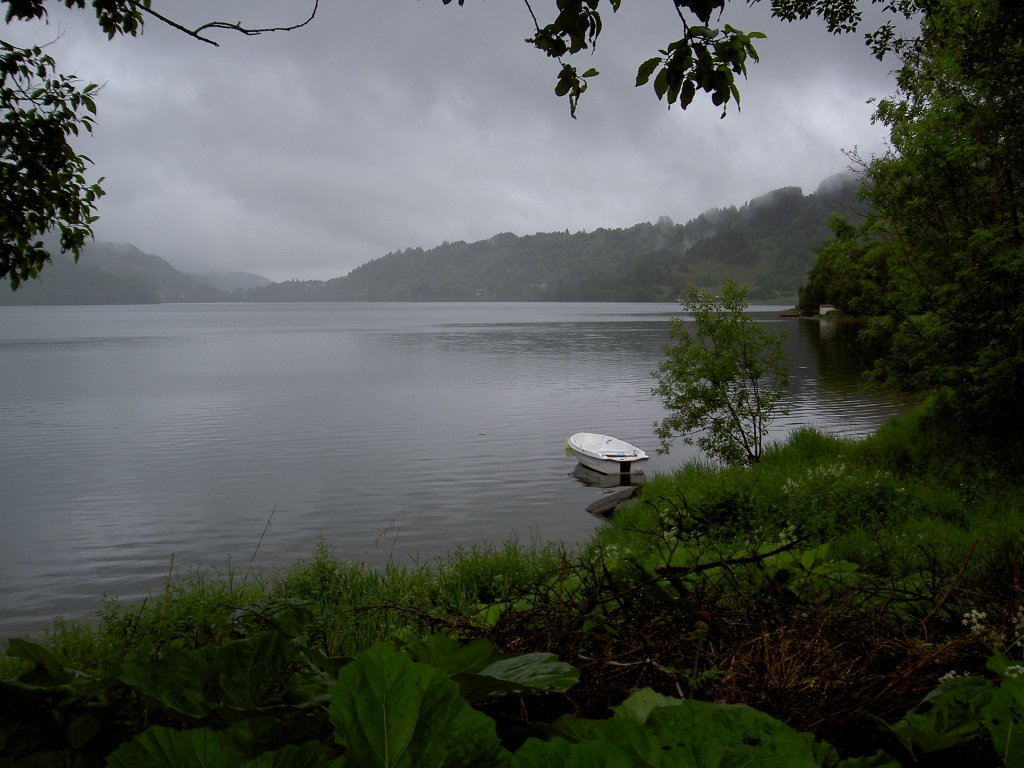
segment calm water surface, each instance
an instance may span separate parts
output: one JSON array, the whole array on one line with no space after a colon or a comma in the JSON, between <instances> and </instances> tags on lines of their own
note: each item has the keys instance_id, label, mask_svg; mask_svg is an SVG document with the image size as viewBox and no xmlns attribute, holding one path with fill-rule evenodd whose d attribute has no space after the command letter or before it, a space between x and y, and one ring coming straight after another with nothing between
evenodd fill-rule
<instances>
[{"instance_id":1,"label":"calm water surface","mask_svg":"<svg viewBox=\"0 0 1024 768\"><path fill-rule=\"evenodd\" d=\"M694 453L682 445L668 456L655 456L651 425L665 414L650 390L675 304L367 304L169 305L138 307L0 307L0 637L39 631L55 616L91 618L106 595L132 601L157 593L170 567L247 568L251 559L265 570L311 556L320 536L343 558L374 564L391 559L423 563L455 547L508 540L581 542L600 524L583 509L607 489L588 486L571 476L576 463L564 456L565 437L576 431L605 432L636 443L652 454L648 474L671 470ZM845 435L863 435L906 406L891 398L864 396L858 382L859 366L829 324L779 317L778 308L763 308L758 318L788 332L786 348L793 374L791 415L777 427L779 435L802 423Z\"/></svg>"}]
</instances>

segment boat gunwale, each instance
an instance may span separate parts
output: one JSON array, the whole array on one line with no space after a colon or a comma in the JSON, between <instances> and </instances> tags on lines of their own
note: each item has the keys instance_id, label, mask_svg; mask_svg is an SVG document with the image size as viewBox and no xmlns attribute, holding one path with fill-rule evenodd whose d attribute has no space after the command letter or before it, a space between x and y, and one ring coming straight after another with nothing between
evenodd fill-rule
<instances>
[{"instance_id":1,"label":"boat gunwale","mask_svg":"<svg viewBox=\"0 0 1024 768\"><path fill-rule=\"evenodd\" d=\"M598 433L581 432L571 435L568 439L568 444L579 459L579 453L598 461L629 464L645 462L649 459L649 455L641 449L621 439ZM622 450L617 450L613 452L602 451L587 447L584 443L584 437L597 437L627 447L632 453Z\"/></svg>"}]
</instances>

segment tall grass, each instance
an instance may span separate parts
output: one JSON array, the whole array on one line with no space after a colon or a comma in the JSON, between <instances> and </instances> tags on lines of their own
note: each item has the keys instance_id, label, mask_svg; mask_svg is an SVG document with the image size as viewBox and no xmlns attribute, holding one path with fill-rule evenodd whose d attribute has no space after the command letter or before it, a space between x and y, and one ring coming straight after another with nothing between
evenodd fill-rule
<instances>
[{"instance_id":1,"label":"tall grass","mask_svg":"<svg viewBox=\"0 0 1024 768\"><path fill-rule=\"evenodd\" d=\"M77 668L93 668L121 658L159 658L171 648L215 645L232 635L238 622L254 615L267 617L268 605L303 605L303 641L331 656L352 656L380 639L400 644L412 643L440 630L462 637L487 631L501 613L494 606L511 606L551 573L557 573L573 553L556 544L524 544L512 541L499 546L462 547L430 563L404 565L393 561L378 569L339 559L328 542L321 538L309 560L300 560L285 569L271 572L195 569L168 575L161 593L134 604L108 599L93 623L58 620L38 638L62 662Z\"/></svg>"},{"instance_id":2,"label":"tall grass","mask_svg":"<svg viewBox=\"0 0 1024 768\"><path fill-rule=\"evenodd\" d=\"M457 635L484 631L490 622L488 608L497 604L510 605L520 598L527 588L557 568L570 554L556 545L526 545L509 541L500 547L484 546L457 549L443 558L424 564L405 566L393 563L377 570L338 560L329 544L321 540L310 563L300 562L274 578L271 593L275 597L309 601L314 617L308 629L307 641L331 655L351 655L381 639L401 643L413 642L441 629Z\"/></svg>"},{"instance_id":3,"label":"tall grass","mask_svg":"<svg viewBox=\"0 0 1024 768\"><path fill-rule=\"evenodd\" d=\"M239 608L266 599L269 593L267 581L259 574L251 571L243 574L233 569L217 570L190 568L183 572L176 572L172 564L160 593L150 595L139 603L126 603L110 598L106 599L94 622L76 622L58 619L37 638L62 664L84 670L102 667L122 658L159 658L172 648L196 648L218 643L230 635L233 616ZM8 660L0 655L0 675L6 676Z\"/></svg>"}]
</instances>

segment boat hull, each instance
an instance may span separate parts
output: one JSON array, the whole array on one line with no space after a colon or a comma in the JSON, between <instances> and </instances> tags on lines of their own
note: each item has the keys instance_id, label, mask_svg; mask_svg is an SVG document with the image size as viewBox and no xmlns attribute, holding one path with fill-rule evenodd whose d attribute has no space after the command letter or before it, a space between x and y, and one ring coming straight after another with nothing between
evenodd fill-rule
<instances>
[{"instance_id":1,"label":"boat hull","mask_svg":"<svg viewBox=\"0 0 1024 768\"><path fill-rule=\"evenodd\" d=\"M646 477L644 472L632 472L628 474L610 474L598 472L577 462L570 475L577 481L584 486L606 489L612 489L626 487L638 487L644 484Z\"/></svg>"},{"instance_id":2,"label":"boat hull","mask_svg":"<svg viewBox=\"0 0 1024 768\"><path fill-rule=\"evenodd\" d=\"M574 456L584 467L605 475L627 475L643 473L649 458L644 451L624 441L609 436L592 433L576 433L569 438L567 444Z\"/></svg>"},{"instance_id":3,"label":"boat hull","mask_svg":"<svg viewBox=\"0 0 1024 768\"><path fill-rule=\"evenodd\" d=\"M642 473L647 462L648 458L626 461L614 461L606 459L596 459L583 454L577 454L578 461L585 467L605 475L625 475Z\"/></svg>"}]
</instances>

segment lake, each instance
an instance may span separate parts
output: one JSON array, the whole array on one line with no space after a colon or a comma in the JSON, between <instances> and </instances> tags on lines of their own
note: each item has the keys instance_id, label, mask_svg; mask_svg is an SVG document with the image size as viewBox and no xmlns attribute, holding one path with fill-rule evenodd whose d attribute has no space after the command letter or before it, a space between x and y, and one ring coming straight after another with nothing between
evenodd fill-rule
<instances>
[{"instance_id":1,"label":"lake","mask_svg":"<svg viewBox=\"0 0 1024 768\"><path fill-rule=\"evenodd\" d=\"M582 543L600 523L584 509L608 489L586 485L572 475L576 463L563 454L566 437L576 431L606 432L639 445L652 454L647 474L670 471L697 452L680 444L668 456L656 456L652 425L665 414L650 391L671 319L681 311L675 304L440 304L342 303L338 304L245 304L0 308L0 516L0 637L36 632L57 616L91 619L106 595L133 602L158 592L170 569L282 567L312 555L320 537L342 558L374 565L388 561L426 563L452 549L508 540ZM757 319L787 333L785 348L791 367L791 414L775 426L778 437L801 424L848 436L864 436L907 406L893 397L863 394L859 366L834 322L781 318L778 307L753 307Z\"/></svg>"}]
</instances>

